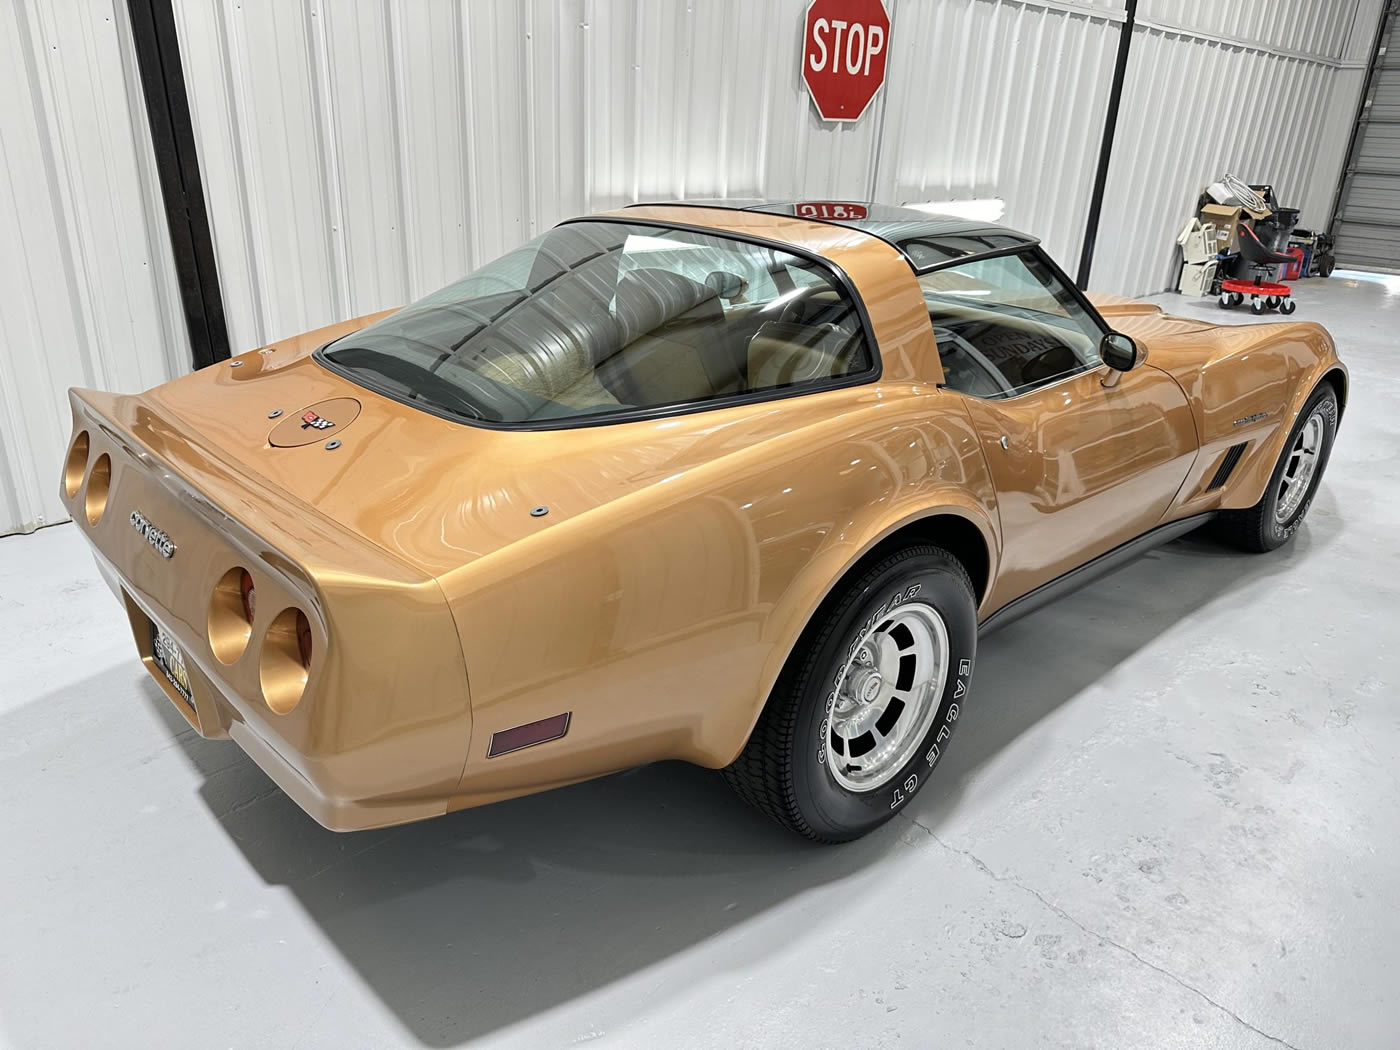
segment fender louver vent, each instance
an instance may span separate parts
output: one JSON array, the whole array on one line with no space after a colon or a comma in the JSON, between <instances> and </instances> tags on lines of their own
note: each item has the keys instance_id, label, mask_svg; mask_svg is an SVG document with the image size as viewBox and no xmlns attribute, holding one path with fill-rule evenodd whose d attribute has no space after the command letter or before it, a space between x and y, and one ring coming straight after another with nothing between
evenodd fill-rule
<instances>
[{"instance_id":1,"label":"fender louver vent","mask_svg":"<svg viewBox=\"0 0 1400 1050\"><path fill-rule=\"evenodd\" d=\"M1247 442L1235 445L1228 449L1212 479L1205 491L1212 491L1223 486L1237 465L1246 447Z\"/></svg>"}]
</instances>

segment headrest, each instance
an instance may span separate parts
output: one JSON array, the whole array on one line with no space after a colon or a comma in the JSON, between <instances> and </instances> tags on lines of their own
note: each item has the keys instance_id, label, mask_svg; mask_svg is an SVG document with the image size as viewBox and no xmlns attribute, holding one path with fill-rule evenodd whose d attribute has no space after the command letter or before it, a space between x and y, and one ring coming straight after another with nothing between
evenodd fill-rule
<instances>
[{"instance_id":1,"label":"headrest","mask_svg":"<svg viewBox=\"0 0 1400 1050\"><path fill-rule=\"evenodd\" d=\"M615 310L624 346L660 326L704 307L698 317L723 318L723 309L715 290L679 274L656 268L645 268L629 272L618 282L615 297Z\"/></svg>"}]
</instances>

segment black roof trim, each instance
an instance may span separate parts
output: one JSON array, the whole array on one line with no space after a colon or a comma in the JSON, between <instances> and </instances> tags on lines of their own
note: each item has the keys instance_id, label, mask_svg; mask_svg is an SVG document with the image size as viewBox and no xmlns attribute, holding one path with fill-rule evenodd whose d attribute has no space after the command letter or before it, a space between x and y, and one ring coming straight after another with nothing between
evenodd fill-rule
<instances>
[{"instance_id":1,"label":"black roof trim","mask_svg":"<svg viewBox=\"0 0 1400 1050\"><path fill-rule=\"evenodd\" d=\"M1002 225L868 201L838 201L770 200L755 198L714 198L643 202L631 206L658 205L761 212L854 229L884 241L903 254L916 274L921 274L977 258L1011 252L1039 244L1038 239ZM798 214L798 206L809 203L851 206L864 209L863 218L838 218Z\"/></svg>"}]
</instances>

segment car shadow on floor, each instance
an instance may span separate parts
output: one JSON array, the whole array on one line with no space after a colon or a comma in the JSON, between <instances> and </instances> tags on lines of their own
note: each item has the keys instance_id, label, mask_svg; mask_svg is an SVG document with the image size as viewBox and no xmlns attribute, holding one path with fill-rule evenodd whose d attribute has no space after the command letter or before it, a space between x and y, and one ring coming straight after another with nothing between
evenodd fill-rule
<instances>
[{"instance_id":1,"label":"car shadow on floor","mask_svg":"<svg viewBox=\"0 0 1400 1050\"><path fill-rule=\"evenodd\" d=\"M427 1046L455 1046L596 990L720 934L807 889L848 876L895 847L900 828L894 825L848 849L823 849L806 843L751 810L730 793L716 773L679 763L664 763L545 793L396 828L341 835L324 830L301 811L236 746L184 733L179 743L198 767L212 771L200 795L262 879L287 888L397 1018ZM149 694L157 710L170 706L153 684ZM172 710L163 716L176 733L185 722Z\"/></svg>"},{"instance_id":2,"label":"car shadow on floor","mask_svg":"<svg viewBox=\"0 0 1400 1050\"><path fill-rule=\"evenodd\" d=\"M897 847L909 825L899 820L857 843L835 848L812 847L743 806L713 772L671 762L409 826L345 835L327 832L299 810L234 745L197 738L151 682L146 695L205 779L200 795L263 880L286 887L402 1024L426 1045L446 1047L465 1042L594 991L717 936L808 890L855 875ZM984 640L970 702L939 773L905 814L935 830L957 808L974 773L1017 737L1206 603L1249 601L1238 592L1250 581L1287 571L1314 543L1332 541L1342 523L1328 515L1327 536L1301 534L1289 548L1262 559L1225 551L1204 538L1186 537Z\"/></svg>"}]
</instances>

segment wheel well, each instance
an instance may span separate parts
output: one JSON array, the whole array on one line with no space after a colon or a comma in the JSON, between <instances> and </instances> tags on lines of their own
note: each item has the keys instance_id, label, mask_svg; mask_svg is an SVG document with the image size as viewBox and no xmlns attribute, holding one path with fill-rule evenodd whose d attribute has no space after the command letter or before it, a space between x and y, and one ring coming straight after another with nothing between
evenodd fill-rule
<instances>
[{"instance_id":1,"label":"wheel well","mask_svg":"<svg viewBox=\"0 0 1400 1050\"><path fill-rule=\"evenodd\" d=\"M1333 369L1323 376L1321 382L1327 383L1332 386L1338 402L1338 418L1344 413L1347 395L1347 381L1345 375L1341 369Z\"/></svg>"},{"instance_id":2,"label":"wheel well","mask_svg":"<svg viewBox=\"0 0 1400 1050\"><path fill-rule=\"evenodd\" d=\"M943 513L923 518L902 527L878 543L849 571L853 574L894 551L912 545L926 543L942 547L962 563L973 583L976 603L980 604L986 592L990 568L990 559L986 543L979 529L969 520L958 515Z\"/></svg>"},{"instance_id":3,"label":"wheel well","mask_svg":"<svg viewBox=\"0 0 1400 1050\"><path fill-rule=\"evenodd\" d=\"M975 604L979 607L987 590L990 570L990 558L987 545L976 525L967 519L953 513L936 513L903 526L876 544L843 574L842 581L856 577L873 563L904 547L921 544L929 544L941 547L958 559L967 571L973 585ZM803 644L822 623L823 612L841 595L841 581L838 581L811 615L785 658L783 673L791 667L794 657L801 652ZM760 706L760 711L772 700L772 690Z\"/></svg>"}]
</instances>

